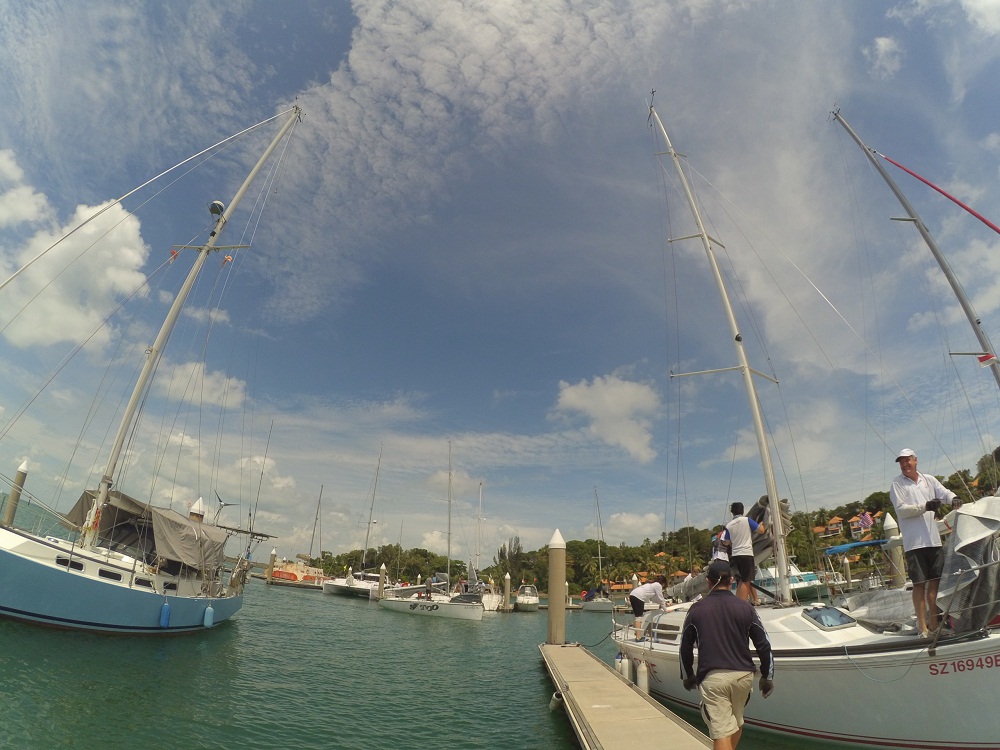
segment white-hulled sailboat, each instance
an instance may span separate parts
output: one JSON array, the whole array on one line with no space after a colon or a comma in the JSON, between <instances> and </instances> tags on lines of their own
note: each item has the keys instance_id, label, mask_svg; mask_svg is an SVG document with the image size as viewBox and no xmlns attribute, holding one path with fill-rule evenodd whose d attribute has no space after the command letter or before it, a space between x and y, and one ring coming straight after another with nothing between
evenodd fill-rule
<instances>
[{"instance_id":1,"label":"white-hulled sailboat","mask_svg":"<svg viewBox=\"0 0 1000 750\"><path fill-rule=\"evenodd\" d=\"M448 525L447 570L443 586L436 586L428 581L424 594L419 592L415 595L403 596L394 593L379 599L379 605L393 611L409 614L462 620L481 621L485 612L481 597L474 593L450 594L450 589L452 477L451 456L451 447L449 442L448 489Z\"/></svg>"},{"instance_id":2,"label":"white-hulled sailboat","mask_svg":"<svg viewBox=\"0 0 1000 750\"><path fill-rule=\"evenodd\" d=\"M123 414L98 489L85 490L70 513L62 517L52 512L59 522L79 533L72 541L19 528L14 523L27 469L23 464L15 479L0 522L0 616L59 628L106 633L137 634L168 634L204 630L232 617L242 607L251 544L268 536L214 524L204 520L205 510L201 499L194 503L187 518L174 510L146 504L114 488L127 440L134 437L137 415L148 391L167 342L185 302L209 256L218 249L220 235L249 186L279 144L299 120L299 107L288 109L284 123L226 208L220 200L209 204L215 223L206 244L191 248L198 253L151 346ZM248 535L249 541L228 571L225 544L232 535Z\"/></svg>"},{"instance_id":3,"label":"white-hulled sailboat","mask_svg":"<svg viewBox=\"0 0 1000 750\"><path fill-rule=\"evenodd\" d=\"M597 557L598 565L598 585L596 591L587 592L587 595L583 597L580 605L582 611L591 612L610 613L614 611L614 602L605 591L605 584L603 576L603 558L602 553L603 529L596 486L594 490L595 505L598 527L598 553Z\"/></svg>"},{"instance_id":4,"label":"white-hulled sailboat","mask_svg":"<svg viewBox=\"0 0 1000 750\"><path fill-rule=\"evenodd\" d=\"M1000 684L1000 633L995 629L997 610L1000 498L983 498L948 515L953 532L946 545L945 569L939 599L955 626L955 634L936 633L926 639L912 632L883 630L862 623L844 610L824 604L795 605L789 595L789 566L781 513L771 515L778 584L775 605L756 607L769 636L776 664L775 689L766 701L755 694L743 712L748 726L805 739L815 738L860 747L944 749L965 748L1000 748L994 696ZM685 690L679 677L679 637L689 604L682 604L666 612L645 614L638 634L632 625L617 625L613 637L624 655L647 666L650 692L669 704L697 710L700 700L698 693ZM751 371L722 275L680 160L655 110L650 106L650 117L664 140L695 221L697 232L722 301L751 411L770 505L777 508L778 497L769 446Z\"/></svg>"}]
</instances>

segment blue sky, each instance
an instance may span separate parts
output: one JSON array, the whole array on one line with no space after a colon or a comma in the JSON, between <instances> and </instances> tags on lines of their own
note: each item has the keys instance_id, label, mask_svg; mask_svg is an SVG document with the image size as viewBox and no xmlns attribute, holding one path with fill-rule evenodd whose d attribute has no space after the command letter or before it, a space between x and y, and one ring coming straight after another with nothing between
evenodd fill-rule
<instances>
[{"instance_id":1,"label":"blue sky","mask_svg":"<svg viewBox=\"0 0 1000 750\"><path fill-rule=\"evenodd\" d=\"M445 552L448 441L454 470L453 555L474 554L479 486L483 486L483 556L516 535L529 550L545 544L558 527L565 539L596 537L594 488L598 487L606 542L635 544L677 527L721 523L730 500L754 501L763 486L740 383L732 374L671 379L668 374L727 367L735 360L699 247L666 240L690 232L686 207L656 159L646 111L650 90L676 148L685 155L727 271L753 366L780 379L780 388L759 383L778 458L780 488L799 511L836 506L888 487L897 448L914 447L924 470L943 475L970 466L996 443L997 389L988 371L946 352L975 348L960 311L915 231L886 220L902 211L829 113L837 107L867 143L943 186L996 221L1000 216L998 105L1000 6L997 2L435 2L7 3L0 5L0 262L6 275L80 218L198 150L296 103L303 108L270 209L235 282L248 308L224 300L215 328L260 331L260 340L201 371L168 347L175 372L194 374L217 402L239 396L241 416L200 431L146 423L205 459L217 434L253 424L240 453L197 477L178 459L176 490L158 484L153 500L181 507L199 494L240 503L222 516L236 524L256 505L258 527L275 535L279 555L308 551L322 485L321 547L339 552L362 545L378 455L382 451L372 544L395 542ZM21 406L48 372L117 302L206 224L205 203L229 198L257 152L248 147L217 160L156 208L127 203L122 239L38 296L36 312L19 312L41 281L1 291L0 472L9 476L27 458L31 493L65 511L100 464L100 439L90 439L95 457L65 468L106 359L130 356L100 335L88 345L83 373L58 381L42 418L20 417ZM898 171L898 180L954 265L989 334L997 330L997 235ZM152 449L132 456L122 490L150 485ZM164 295L146 296L149 318L165 311ZM139 358L148 328L139 327L129 337ZM227 367L257 351L252 371Z\"/></svg>"}]
</instances>

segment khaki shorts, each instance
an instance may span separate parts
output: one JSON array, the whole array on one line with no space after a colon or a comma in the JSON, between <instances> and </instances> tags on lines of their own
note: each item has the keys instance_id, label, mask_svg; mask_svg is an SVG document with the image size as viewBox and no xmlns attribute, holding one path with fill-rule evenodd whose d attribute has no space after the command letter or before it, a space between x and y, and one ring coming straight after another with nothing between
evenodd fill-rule
<instances>
[{"instance_id":1,"label":"khaki shorts","mask_svg":"<svg viewBox=\"0 0 1000 750\"><path fill-rule=\"evenodd\" d=\"M749 701L753 683L754 672L723 670L711 670L699 685L702 698L701 713L709 731L710 738L714 740L728 737L736 733L743 725L743 709Z\"/></svg>"}]
</instances>

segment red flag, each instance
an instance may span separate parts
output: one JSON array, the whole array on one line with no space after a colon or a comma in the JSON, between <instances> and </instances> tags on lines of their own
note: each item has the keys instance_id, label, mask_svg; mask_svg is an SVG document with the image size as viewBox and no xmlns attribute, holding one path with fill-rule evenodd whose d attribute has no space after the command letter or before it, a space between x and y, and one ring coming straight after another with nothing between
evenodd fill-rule
<instances>
[{"instance_id":1,"label":"red flag","mask_svg":"<svg viewBox=\"0 0 1000 750\"><path fill-rule=\"evenodd\" d=\"M994 354L990 353L985 353L987 354L977 355L977 359L982 367L986 367L990 366L996 362L997 358Z\"/></svg>"}]
</instances>

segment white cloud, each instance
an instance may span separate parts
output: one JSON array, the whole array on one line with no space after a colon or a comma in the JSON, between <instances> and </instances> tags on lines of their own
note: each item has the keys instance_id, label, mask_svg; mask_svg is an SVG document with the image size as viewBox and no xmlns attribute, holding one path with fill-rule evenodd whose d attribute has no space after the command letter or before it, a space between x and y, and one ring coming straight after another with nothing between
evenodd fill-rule
<instances>
[{"instance_id":1,"label":"white cloud","mask_svg":"<svg viewBox=\"0 0 1000 750\"><path fill-rule=\"evenodd\" d=\"M615 374L604 377L598 376L592 382L582 381L572 385L564 381L559 382L559 396L554 410L557 415L568 416L583 415L589 419L589 433L606 444L622 447L632 458L642 463L652 461L656 456L656 451L651 447L652 437L652 421L659 413L661 404L659 395L651 385L624 380Z\"/></svg>"},{"instance_id":2,"label":"white cloud","mask_svg":"<svg viewBox=\"0 0 1000 750\"><path fill-rule=\"evenodd\" d=\"M217 371L207 372L203 362L188 362L180 364L170 365L163 362L160 366L160 376L154 382L157 391L168 398L177 401L190 401L201 404L237 409L241 407L246 396L246 383L242 380Z\"/></svg>"},{"instance_id":3,"label":"white cloud","mask_svg":"<svg viewBox=\"0 0 1000 750\"><path fill-rule=\"evenodd\" d=\"M150 251L142 239L138 220L119 206L100 206L78 206L71 220L56 232L42 230L37 232L16 252L6 252L2 263L9 273L41 255L34 264L6 288L0 298L0 316L10 322L4 333L7 339L19 347L56 344L62 342L80 343L93 336L92 342L102 345L110 339L107 330L99 330L122 297L142 288L146 276L140 271ZM84 225L85 221L104 209L100 216Z\"/></svg>"},{"instance_id":4,"label":"white cloud","mask_svg":"<svg viewBox=\"0 0 1000 750\"><path fill-rule=\"evenodd\" d=\"M869 64L871 74L878 79L885 80L893 78L899 71L901 67L903 50L899 41L892 37L878 37L873 40L872 44L864 48L862 52Z\"/></svg>"}]
</instances>

